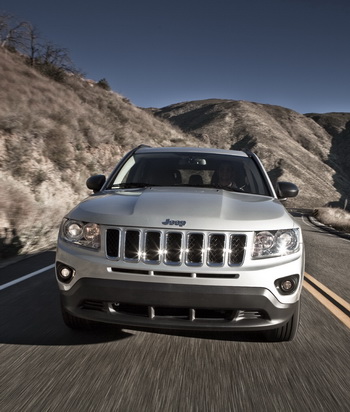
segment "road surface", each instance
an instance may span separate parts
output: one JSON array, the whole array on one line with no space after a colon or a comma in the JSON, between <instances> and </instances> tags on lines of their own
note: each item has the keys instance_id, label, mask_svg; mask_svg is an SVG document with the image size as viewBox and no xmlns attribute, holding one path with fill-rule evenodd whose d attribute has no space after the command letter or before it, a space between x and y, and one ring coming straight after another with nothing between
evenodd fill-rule
<instances>
[{"instance_id":1,"label":"road surface","mask_svg":"<svg viewBox=\"0 0 350 412\"><path fill-rule=\"evenodd\" d=\"M322 303L307 289L303 288L301 322L297 339L288 343L266 343L255 335L189 334L154 333L143 331L124 330L118 333L111 326L97 332L78 332L69 330L63 323L60 315L58 293L53 271L54 252L46 252L0 268L0 408L1 412L52 411L160 411L221 411L333 411L350 411L350 328L331 311L327 301ZM300 214L297 218L303 226L307 253L306 272L342 302L349 303L350 291L349 271L350 263L350 241L330 234L316 227ZM339 309L345 319L350 319L344 308Z\"/></svg>"}]
</instances>

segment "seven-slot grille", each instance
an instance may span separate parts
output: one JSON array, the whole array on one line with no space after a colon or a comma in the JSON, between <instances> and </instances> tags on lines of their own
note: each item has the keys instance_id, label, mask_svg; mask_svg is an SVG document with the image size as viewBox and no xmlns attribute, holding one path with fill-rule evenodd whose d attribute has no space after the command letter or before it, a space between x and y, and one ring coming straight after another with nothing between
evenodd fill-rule
<instances>
[{"instance_id":1,"label":"seven-slot grille","mask_svg":"<svg viewBox=\"0 0 350 412\"><path fill-rule=\"evenodd\" d=\"M188 266L201 266L206 264L210 266L222 266L226 265L233 266L241 265L243 263L246 241L246 235L242 234L228 233L195 232L187 231L174 231L142 229L120 228L107 228L106 245L106 254L109 259L122 260L136 263L141 261L147 264L158 264L162 262L167 265L178 265L185 264Z\"/></svg>"}]
</instances>

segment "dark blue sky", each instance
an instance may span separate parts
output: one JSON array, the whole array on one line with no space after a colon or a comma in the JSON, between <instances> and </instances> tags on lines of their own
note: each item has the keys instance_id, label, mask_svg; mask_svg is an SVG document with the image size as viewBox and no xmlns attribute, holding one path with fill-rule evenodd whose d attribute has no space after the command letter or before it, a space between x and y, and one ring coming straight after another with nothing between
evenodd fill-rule
<instances>
[{"instance_id":1,"label":"dark blue sky","mask_svg":"<svg viewBox=\"0 0 350 412\"><path fill-rule=\"evenodd\" d=\"M350 2L345 0L106 0L0 0L0 11L12 14L35 25L46 39L69 50L74 63L93 80L107 79L112 89L130 99L134 104L144 107L160 107L184 101L214 98L245 100L278 105L293 109L301 113L314 112L350 112Z\"/></svg>"}]
</instances>

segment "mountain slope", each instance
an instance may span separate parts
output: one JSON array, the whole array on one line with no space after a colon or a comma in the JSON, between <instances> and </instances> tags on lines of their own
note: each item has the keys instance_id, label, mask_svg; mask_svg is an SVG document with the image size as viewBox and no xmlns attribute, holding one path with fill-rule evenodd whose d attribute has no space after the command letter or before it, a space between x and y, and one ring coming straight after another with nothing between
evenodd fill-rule
<instances>
[{"instance_id":1,"label":"mountain slope","mask_svg":"<svg viewBox=\"0 0 350 412\"><path fill-rule=\"evenodd\" d=\"M211 146L229 149L248 149L258 154L273 180L285 180L292 181L299 186L300 194L295 200L288 200L288 206L309 207L317 207L336 202L342 202L349 194L349 179L344 168L343 154L339 150L337 154L332 151L333 143L333 137L323 124L318 124L312 116L306 116L282 107L243 101L210 99L208 100L188 102L176 104L160 109L152 109L155 116L166 119L186 132L195 136L198 140Z\"/></svg>"},{"instance_id":2,"label":"mountain slope","mask_svg":"<svg viewBox=\"0 0 350 412\"><path fill-rule=\"evenodd\" d=\"M293 181L300 187L300 195L294 200L288 200L287 206L308 207L317 207L336 202L342 206L349 195L349 128L350 114L302 115L286 108L249 102L214 99L176 104L160 109L145 110L136 107L121 95L101 88L97 83L72 75L66 75L59 83L43 75L25 64L23 57L0 49L0 182L4 192L0 199L0 258L17 253L26 253L54 244L57 234L58 225L65 212L88 194L84 181L91 175L97 173L108 174L124 153L141 143L156 146L209 146L221 148L248 149L257 153L273 179Z\"/></svg>"},{"instance_id":3,"label":"mountain slope","mask_svg":"<svg viewBox=\"0 0 350 412\"><path fill-rule=\"evenodd\" d=\"M345 174L349 180L350 178L350 113L329 113L325 114L307 114L306 116L311 118L327 131L332 137L332 144L330 161L336 170L340 169L340 173L345 173Z\"/></svg>"},{"instance_id":4,"label":"mountain slope","mask_svg":"<svg viewBox=\"0 0 350 412\"><path fill-rule=\"evenodd\" d=\"M68 209L80 199L84 198L88 192L85 186L85 180L94 173L108 173L125 152L138 145L144 143L156 146L163 145L173 146L177 145L196 144L196 140L131 104L122 96L110 91L106 91L93 82L73 76L66 76L63 82L59 83L41 74L25 64L21 56L0 50L0 183L6 195L0 196L0 257L18 250L25 252L45 246L56 239L58 223Z\"/></svg>"}]
</instances>

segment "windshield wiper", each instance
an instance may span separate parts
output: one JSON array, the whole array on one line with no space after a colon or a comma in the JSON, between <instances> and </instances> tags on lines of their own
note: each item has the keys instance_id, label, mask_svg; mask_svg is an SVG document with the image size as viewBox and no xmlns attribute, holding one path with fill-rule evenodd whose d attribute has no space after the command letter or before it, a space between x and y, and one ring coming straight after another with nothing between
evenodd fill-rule
<instances>
[{"instance_id":1,"label":"windshield wiper","mask_svg":"<svg viewBox=\"0 0 350 412\"><path fill-rule=\"evenodd\" d=\"M210 188L221 189L234 192L245 192L241 188L222 185L216 184L204 184L200 185L192 184L177 184L175 185L170 185L173 187L189 187L206 188ZM123 183L117 184L112 186L111 189L121 189L142 188L160 186L166 186L164 185L159 185L142 182L131 182L127 183Z\"/></svg>"},{"instance_id":2,"label":"windshield wiper","mask_svg":"<svg viewBox=\"0 0 350 412\"><path fill-rule=\"evenodd\" d=\"M241 193L245 191L241 188L237 187L232 187L224 185L223 185L216 184L211 186L218 189L221 189L234 192L239 192Z\"/></svg>"},{"instance_id":3,"label":"windshield wiper","mask_svg":"<svg viewBox=\"0 0 350 412\"><path fill-rule=\"evenodd\" d=\"M120 189L137 188L142 188L154 186L154 185L142 182L131 182L129 183L122 183L115 185L112 186L112 189L117 189L122 188Z\"/></svg>"},{"instance_id":4,"label":"windshield wiper","mask_svg":"<svg viewBox=\"0 0 350 412\"><path fill-rule=\"evenodd\" d=\"M182 183L184 184L177 184L173 186L178 187L188 187L205 188L215 188L217 187L211 184L198 184L186 183L188 184Z\"/></svg>"}]
</instances>

